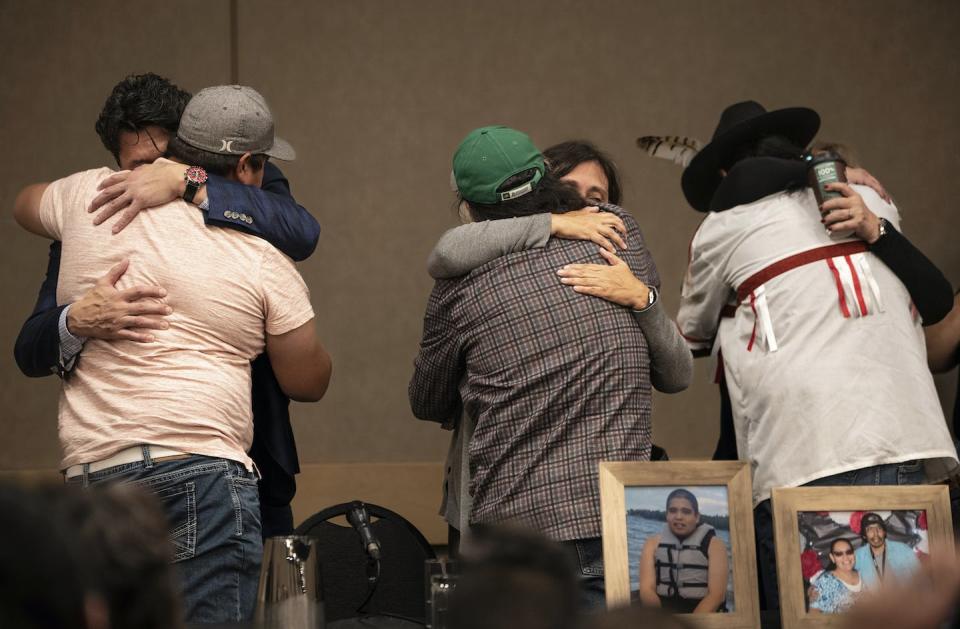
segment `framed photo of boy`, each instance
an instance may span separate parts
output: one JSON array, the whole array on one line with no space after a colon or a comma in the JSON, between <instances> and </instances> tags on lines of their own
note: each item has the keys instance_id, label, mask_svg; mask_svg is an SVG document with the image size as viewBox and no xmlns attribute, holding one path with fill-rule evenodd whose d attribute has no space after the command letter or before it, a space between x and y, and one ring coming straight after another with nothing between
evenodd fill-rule
<instances>
[{"instance_id":1,"label":"framed photo of boy","mask_svg":"<svg viewBox=\"0 0 960 629\"><path fill-rule=\"evenodd\" d=\"M943 485L918 486L861 486L785 488L772 490L772 501L782 625L784 629L841 626L844 620L843 614L851 609L860 597L878 589L882 584L909 579L929 556L953 556L954 547L948 486Z\"/></svg>"},{"instance_id":2,"label":"framed photo of boy","mask_svg":"<svg viewBox=\"0 0 960 629\"><path fill-rule=\"evenodd\" d=\"M755 542L752 510L750 471L746 463L731 461L660 461L656 462L601 462L599 468L606 597L608 608L633 604L662 608L682 615L690 627L756 628L760 623L756 578Z\"/></svg>"}]
</instances>

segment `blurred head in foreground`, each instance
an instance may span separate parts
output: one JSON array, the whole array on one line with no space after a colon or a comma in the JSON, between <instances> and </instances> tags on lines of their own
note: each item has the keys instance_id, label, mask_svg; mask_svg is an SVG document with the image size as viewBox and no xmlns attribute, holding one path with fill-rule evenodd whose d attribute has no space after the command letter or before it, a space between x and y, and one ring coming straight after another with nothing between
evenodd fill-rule
<instances>
[{"instance_id":1,"label":"blurred head in foreground","mask_svg":"<svg viewBox=\"0 0 960 629\"><path fill-rule=\"evenodd\" d=\"M578 626L578 588L574 565L564 548L534 533L498 527L480 529L470 543L473 551L465 562L463 574L451 597L451 628L456 629L492 629L504 627L523 627L527 629L571 629Z\"/></svg>"},{"instance_id":2,"label":"blurred head in foreground","mask_svg":"<svg viewBox=\"0 0 960 629\"><path fill-rule=\"evenodd\" d=\"M9 542L0 546L0 627L22 628L145 629L182 627L179 599L172 576L170 544L164 515L153 497L134 486L103 486L81 491L77 488L57 485L34 488L0 486L0 535Z\"/></svg>"}]
</instances>

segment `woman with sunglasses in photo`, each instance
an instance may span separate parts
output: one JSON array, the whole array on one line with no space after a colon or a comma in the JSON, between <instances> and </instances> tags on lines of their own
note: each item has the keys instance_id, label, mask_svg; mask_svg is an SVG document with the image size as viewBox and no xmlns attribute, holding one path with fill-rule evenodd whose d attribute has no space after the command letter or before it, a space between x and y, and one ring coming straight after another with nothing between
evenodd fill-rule
<instances>
[{"instance_id":1,"label":"woman with sunglasses in photo","mask_svg":"<svg viewBox=\"0 0 960 629\"><path fill-rule=\"evenodd\" d=\"M809 612L813 614L822 613L826 614L841 613L849 610L856 598L862 590L862 581L859 573L854 567L855 561L853 544L848 540L843 538L838 538L831 543L829 555L832 565L812 581Z\"/></svg>"}]
</instances>

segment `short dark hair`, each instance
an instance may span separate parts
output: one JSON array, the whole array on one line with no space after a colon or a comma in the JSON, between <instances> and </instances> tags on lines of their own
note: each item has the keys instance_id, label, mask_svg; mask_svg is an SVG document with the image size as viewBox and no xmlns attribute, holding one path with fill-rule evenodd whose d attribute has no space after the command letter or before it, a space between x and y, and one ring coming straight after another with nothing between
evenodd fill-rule
<instances>
[{"instance_id":1,"label":"short dark hair","mask_svg":"<svg viewBox=\"0 0 960 629\"><path fill-rule=\"evenodd\" d=\"M35 629L47 629L55 627L86 627L85 600L97 592L88 577L81 545L75 542L68 522L60 518L47 499L38 492L27 488L4 483L0 487L0 534L5 541L0 546L0 626Z\"/></svg>"},{"instance_id":2,"label":"short dark hair","mask_svg":"<svg viewBox=\"0 0 960 629\"><path fill-rule=\"evenodd\" d=\"M607 179L609 203L620 205L622 192L620 179L617 167L611 158L592 143L585 140L571 140L554 145L546 149L543 153L552 174L558 178L564 177L580 164L593 161L599 164Z\"/></svg>"},{"instance_id":3,"label":"short dark hair","mask_svg":"<svg viewBox=\"0 0 960 629\"><path fill-rule=\"evenodd\" d=\"M204 168L208 173L224 177L234 171L242 155L226 155L212 152L197 148L181 140L178 136L173 135L168 143L166 155L171 158L181 163ZM250 166L255 170L261 170L269 157L264 154L251 154L249 161Z\"/></svg>"},{"instance_id":4,"label":"short dark hair","mask_svg":"<svg viewBox=\"0 0 960 629\"><path fill-rule=\"evenodd\" d=\"M720 158L720 167L728 172L739 162L746 159L758 157L771 157L786 160L800 162L804 162L804 149L785 136L774 134L767 134L753 141L742 144L733 148ZM786 192L793 192L803 189L809 185L806 178L806 171L801 171L794 180L786 182L783 188Z\"/></svg>"},{"instance_id":5,"label":"short dark hair","mask_svg":"<svg viewBox=\"0 0 960 629\"><path fill-rule=\"evenodd\" d=\"M125 131L136 132L148 126L158 126L174 134L178 128L181 115L191 96L188 92L182 90L165 78L152 73L130 75L116 85L107 99L95 124L96 131L106 149L119 161L120 134Z\"/></svg>"},{"instance_id":6,"label":"short dark hair","mask_svg":"<svg viewBox=\"0 0 960 629\"><path fill-rule=\"evenodd\" d=\"M111 629L175 629L181 626L180 593L172 562L174 553L164 512L157 497L138 485L95 485L83 492L74 487L63 495L54 495L54 506L66 520L72 523L77 544L83 548L90 581L104 598L109 609Z\"/></svg>"},{"instance_id":7,"label":"short dark hair","mask_svg":"<svg viewBox=\"0 0 960 629\"><path fill-rule=\"evenodd\" d=\"M503 219L545 213L563 213L584 207L586 204L575 189L548 171L539 180L532 191L517 198L493 204L481 204L467 201L472 217L478 221ZM514 188L532 179L534 175L533 168L508 178L496 191L500 192Z\"/></svg>"},{"instance_id":8,"label":"short dark hair","mask_svg":"<svg viewBox=\"0 0 960 629\"><path fill-rule=\"evenodd\" d=\"M804 161L804 149L785 136L774 134L768 134L749 142L744 143L734 147L720 158L720 167L728 171L738 162L748 158L757 157L773 157L796 161Z\"/></svg>"},{"instance_id":9,"label":"short dark hair","mask_svg":"<svg viewBox=\"0 0 960 629\"><path fill-rule=\"evenodd\" d=\"M497 526L477 527L471 538L472 555L465 560L462 575L449 600L450 626L456 629L488 629L496 627L523 627L529 629L573 629L579 622L577 567L567 549L535 532Z\"/></svg>"},{"instance_id":10,"label":"short dark hair","mask_svg":"<svg viewBox=\"0 0 960 629\"><path fill-rule=\"evenodd\" d=\"M679 488L670 492L666 501L666 507L669 508L670 503L673 499L678 498L684 499L690 502L693 507L695 513L699 514L699 507L697 499L692 492L686 489Z\"/></svg>"}]
</instances>

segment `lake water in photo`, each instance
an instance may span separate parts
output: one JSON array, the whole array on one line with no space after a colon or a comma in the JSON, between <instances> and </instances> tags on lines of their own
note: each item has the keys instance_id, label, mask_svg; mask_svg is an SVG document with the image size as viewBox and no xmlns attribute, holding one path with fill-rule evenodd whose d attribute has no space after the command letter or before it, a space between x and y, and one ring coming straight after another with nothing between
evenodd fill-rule
<instances>
[{"instance_id":1,"label":"lake water in photo","mask_svg":"<svg viewBox=\"0 0 960 629\"><path fill-rule=\"evenodd\" d=\"M627 533L628 555L631 591L635 592L639 589L638 578L638 564L645 540L650 536L662 532L666 522L648 519L635 514L627 513ZM732 578L732 562L730 536L729 530L717 528L715 533L724 543L727 549L728 563L731 568L727 588L727 610L734 611L734 596Z\"/></svg>"}]
</instances>

